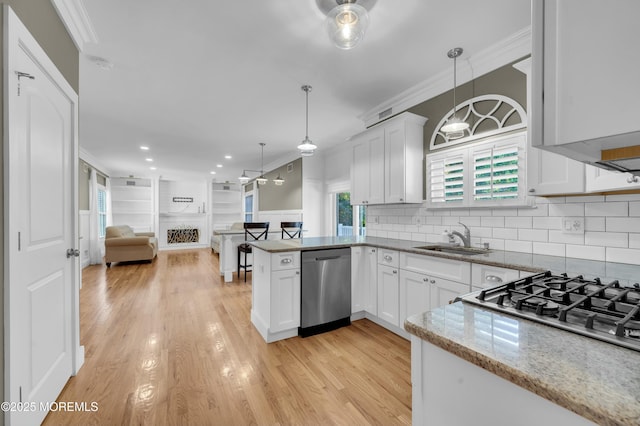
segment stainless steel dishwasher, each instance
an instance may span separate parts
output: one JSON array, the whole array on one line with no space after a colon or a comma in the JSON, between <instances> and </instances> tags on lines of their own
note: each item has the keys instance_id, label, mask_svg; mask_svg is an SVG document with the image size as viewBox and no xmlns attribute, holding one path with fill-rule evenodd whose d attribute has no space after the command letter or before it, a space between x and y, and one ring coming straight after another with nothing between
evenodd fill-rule
<instances>
[{"instance_id":1,"label":"stainless steel dishwasher","mask_svg":"<svg viewBox=\"0 0 640 426\"><path fill-rule=\"evenodd\" d=\"M299 330L299 335L305 337L331 330L350 324L351 306L351 248L338 248L321 250L305 251L301 252L301 324Z\"/></svg>"}]
</instances>

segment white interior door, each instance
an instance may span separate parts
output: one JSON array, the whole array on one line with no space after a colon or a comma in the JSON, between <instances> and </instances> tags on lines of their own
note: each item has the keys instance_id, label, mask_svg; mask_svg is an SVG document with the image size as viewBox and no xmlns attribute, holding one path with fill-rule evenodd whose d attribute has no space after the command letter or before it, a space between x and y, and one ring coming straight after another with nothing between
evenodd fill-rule
<instances>
[{"instance_id":1,"label":"white interior door","mask_svg":"<svg viewBox=\"0 0 640 426\"><path fill-rule=\"evenodd\" d=\"M5 200L6 221L5 226L5 304L8 323L5 350L5 399L12 402L30 402L29 411L8 413L8 424L39 424L47 412L40 403L54 402L68 379L79 367L78 309L79 258L67 256L67 250L76 248L77 237L77 96L10 9L5 6L5 14L8 19L5 35L5 51L9 53L5 66L5 125L8 129L8 139L5 143Z\"/></svg>"}]
</instances>

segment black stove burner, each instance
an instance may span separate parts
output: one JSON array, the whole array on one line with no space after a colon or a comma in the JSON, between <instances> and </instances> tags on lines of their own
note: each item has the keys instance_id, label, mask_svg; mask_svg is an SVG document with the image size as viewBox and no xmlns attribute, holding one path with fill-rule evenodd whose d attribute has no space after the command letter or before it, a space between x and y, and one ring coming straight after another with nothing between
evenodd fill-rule
<instances>
[{"instance_id":1,"label":"black stove burner","mask_svg":"<svg viewBox=\"0 0 640 426\"><path fill-rule=\"evenodd\" d=\"M486 289L480 292L461 297L464 301L542 323L632 349L640 351L640 284L629 286L623 286L617 281L603 283L600 279L585 279L582 275L570 277L566 274L559 275L545 272Z\"/></svg>"},{"instance_id":2,"label":"black stove burner","mask_svg":"<svg viewBox=\"0 0 640 426\"><path fill-rule=\"evenodd\" d=\"M559 310L559 305L556 303L543 298L529 295L521 295L512 295L511 300L512 305L518 310L525 310L534 312L538 315L547 316L554 316L558 314Z\"/></svg>"}]
</instances>

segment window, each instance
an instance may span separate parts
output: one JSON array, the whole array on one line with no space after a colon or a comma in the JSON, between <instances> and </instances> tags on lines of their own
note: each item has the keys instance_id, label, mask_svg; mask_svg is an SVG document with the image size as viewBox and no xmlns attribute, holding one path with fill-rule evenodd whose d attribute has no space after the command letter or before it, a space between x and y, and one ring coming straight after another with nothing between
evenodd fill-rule
<instances>
[{"instance_id":1,"label":"window","mask_svg":"<svg viewBox=\"0 0 640 426\"><path fill-rule=\"evenodd\" d=\"M106 233L107 219L107 197L106 188L102 186L98 186L98 194L97 198L98 204L97 208L98 212L98 234L99 238L104 238Z\"/></svg>"},{"instance_id":2,"label":"window","mask_svg":"<svg viewBox=\"0 0 640 426\"><path fill-rule=\"evenodd\" d=\"M253 194L246 194L244 200L244 221L247 222L253 222Z\"/></svg>"},{"instance_id":3,"label":"window","mask_svg":"<svg viewBox=\"0 0 640 426\"><path fill-rule=\"evenodd\" d=\"M365 229L366 223L366 208L363 206L352 206L350 202L350 192L341 192L335 194L336 216L336 231L335 235L340 236L351 236L355 235L364 236L366 235Z\"/></svg>"},{"instance_id":4,"label":"window","mask_svg":"<svg viewBox=\"0 0 640 426\"><path fill-rule=\"evenodd\" d=\"M527 205L527 199L524 188L526 133L521 132L501 137L495 137L485 141L430 154L426 156L427 172L427 208L523 206Z\"/></svg>"}]
</instances>

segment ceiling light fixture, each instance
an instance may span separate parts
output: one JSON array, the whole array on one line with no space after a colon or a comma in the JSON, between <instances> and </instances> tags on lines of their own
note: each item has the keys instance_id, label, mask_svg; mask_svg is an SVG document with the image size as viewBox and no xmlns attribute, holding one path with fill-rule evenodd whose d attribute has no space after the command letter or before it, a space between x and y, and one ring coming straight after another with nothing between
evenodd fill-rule
<instances>
[{"instance_id":1,"label":"ceiling light fixture","mask_svg":"<svg viewBox=\"0 0 640 426\"><path fill-rule=\"evenodd\" d=\"M149 147L147 146L140 146L140 150L147 151L149 150Z\"/></svg>"},{"instance_id":2,"label":"ceiling light fixture","mask_svg":"<svg viewBox=\"0 0 640 426\"><path fill-rule=\"evenodd\" d=\"M375 4L376 0L316 0L316 3L319 8L327 17L325 21L325 26L328 33L329 37L336 47L346 50L353 48L363 39L369 24L368 10Z\"/></svg>"},{"instance_id":3,"label":"ceiling light fixture","mask_svg":"<svg viewBox=\"0 0 640 426\"><path fill-rule=\"evenodd\" d=\"M312 89L312 86L308 85L304 85L300 87L306 94L306 126L305 139L296 147L300 152L300 156L312 156L317 147L308 137L308 110L309 112L308 103L308 97L309 93Z\"/></svg>"},{"instance_id":4,"label":"ceiling light fixture","mask_svg":"<svg viewBox=\"0 0 640 426\"><path fill-rule=\"evenodd\" d=\"M264 146L267 144L262 142L258 144L261 146L261 170L256 170L244 169L242 175L238 178L241 184L245 184L249 182L250 178L247 176L246 172L255 172L261 174L256 180L259 185L263 185L267 183L268 179L264 175ZM279 173L277 177L273 180L276 186L281 186L285 181L280 177Z\"/></svg>"},{"instance_id":5,"label":"ceiling light fixture","mask_svg":"<svg viewBox=\"0 0 640 426\"><path fill-rule=\"evenodd\" d=\"M448 51L447 56L454 60L454 71L453 76L454 76L453 99L453 116L447 120L446 124L442 126L440 130L444 132L448 140L462 138L465 130L469 129L469 124L456 116L456 76L457 66L456 68L457 59L463 52L463 48L457 47Z\"/></svg>"},{"instance_id":6,"label":"ceiling light fixture","mask_svg":"<svg viewBox=\"0 0 640 426\"><path fill-rule=\"evenodd\" d=\"M273 181L276 186L282 186L284 182L284 178L283 180L281 177L279 173L278 175Z\"/></svg>"}]
</instances>

